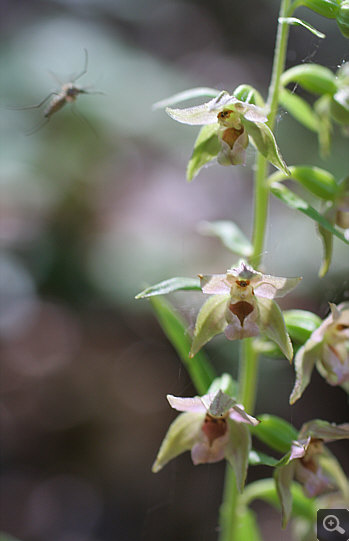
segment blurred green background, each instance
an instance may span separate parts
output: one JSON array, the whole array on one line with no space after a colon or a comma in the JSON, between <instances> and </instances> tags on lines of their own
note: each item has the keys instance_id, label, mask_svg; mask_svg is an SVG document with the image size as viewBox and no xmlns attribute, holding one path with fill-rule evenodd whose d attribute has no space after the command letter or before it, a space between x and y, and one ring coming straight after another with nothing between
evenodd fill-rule
<instances>
[{"instance_id":1,"label":"blurred green background","mask_svg":"<svg viewBox=\"0 0 349 541\"><path fill-rule=\"evenodd\" d=\"M277 1L82 0L1 0L1 83L0 287L1 389L0 417L2 442L1 507L1 530L23 541L99 541L212 540L217 538L217 512L221 496L224 467L223 463L193 468L187 453L156 476L149 471L163 435L174 416L166 402L165 394L192 395L194 391L183 368L158 326L146 301L135 301L133 296L146 285L174 276L194 276L199 273L223 272L237 260L215 240L199 235L197 227L201 220L232 219L249 235L252 221L252 147L248 151L248 167L209 167L191 185L185 182L185 167L197 129L177 124L160 111L152 112L151 105L159 99L193 86L210 86L231 91L242 82L254 85L265 95L270 73L278 7ZM348 297L347 248L335 239L334 261L326 279L317 279L322 247L312 222L272 200L264 263L267 273L288 276L304 275L303 282L282 306L309 309L325 317L329 301L338 302ZM262 360L257 412L279 413L299 427L305 419L320 417L337 422L344 422L346 401L343 390L331 388L315 373L312 386L294 407L287 405L294 372L285 360ZM277 120L276 136L287 163L318 164L340 178L348 173L347 142L335 131L331 156L327 164L319 158L316 138L281 111ZM348 58L348 47L334 23L305 10L299 13L328 36L322 41L300 28L291 28L288 63L321 62L334 71ZM42 122L43 110L12 111L6 107L39 103L57 85L49 70L65 83L83 68L85 47L89 54L88 72L78 83L106 95L81 95L76 102L76 115L69 105L52 117L47 125L29 136L24 135ZM237 346L219 337L206 348L218 370L236 368ZM264 506L257 506L265 539L291 540L291 527L280 533L278 513ZM202 295L178 293L173 299L193 327ZM253 468L249 479L270 475L268 470ZM345 460L344 448L338 443L331 447Z\"/></svg>"}]
</instances>

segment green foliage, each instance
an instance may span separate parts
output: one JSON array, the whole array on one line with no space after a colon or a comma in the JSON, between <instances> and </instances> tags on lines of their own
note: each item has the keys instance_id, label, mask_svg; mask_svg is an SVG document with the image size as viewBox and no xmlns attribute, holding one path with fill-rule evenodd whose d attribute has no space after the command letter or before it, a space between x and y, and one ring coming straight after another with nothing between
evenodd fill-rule
<instances>
[{"instance_id":1,"label":"green foliage","mask_svg":"<svg viewBox=\"0 0 349 541\"><path fill-rule=\"evenodd\" d=\"M165 334L177 352L188 372L197 390L200 395L205 394L215 377L215 372L210 362L204 353L200 352L194 356L189 356L189 352L191 347L191 340L187 333L187 325L178 314L170 303L161 297L153 297L150 302L155 312L157 318Z\"/></svg>"},{"instance_id":2,"label":"green foliage","mask_svg":"<svg viewBox=\"0 0 349 541\"><path fill-rule=\"evenodd\" d=\"M329 18L334 18L338 15L340 0L302 0L298 5L303 5L323 16Z\"/></svg>"},{"instance_id":3,"label":"green foliage","mask_svg":"<svg viewBox=\"0 0 349 541\"><path fill-rule=\"evenodd\" d=\"M261 421L259 425L251 428L252 434L258 438L261 441L276 451L283 453L287 453L290 449L293 440L297 439L298 432L290 423L279 417L267 414L264 414L257 417Z\"/></svg>"},{"instance_id":4,"label":"green foliage","mask_svg":"<svg viewBox=\"0 0 349 541\"><path fill-rule=\"evenodd\" d=\"M332 71L322 65L314 64L302 64L293 67L283 73L281 80L282 86L286 86L291 82L299 84L303 88L311 93L320 95L327 94L333 95L337 90L336 78Z\"/></svg>"},{"instance_id":5,"label":"green foliage","mask_svg":"<svg viewBox=\"0 0 349 541\"><path fill-rule=\"evenodd\" d=\"M231 221L216 221L214 222L202 222L199 226L199 231L201 234L218 237L226 248L232 252L246 258L252 254L252 245L235 223Z\"/></svg>"},{"instance_id":6,"label":"green foliage","mask_svg":"<svg viewBox=\"0 0 349 541\"><path fill-rule=\"evenodd\" d=\"M298 18L293 17L281 18L283 17L279 18L279 22L284 23L291 25L301 26L305 28L313 34L317 36L318 38L323 39L327 36L324 34L316 29L311 25L305 21L302 20Z\"/></svg>"},{"instance_id":7,"label":"green foliage","mask_svg":"<svg viewBox=\"0 0 349 541\"><path fill-rule=\"evenodd\" d=\"M201 290L200 284L200 280L195 278L176 277L161 282L153 286L147 288L135 296L136 300L137 299L145 298L153 296L166 294L180 290Z\"/></svg>"}]
</instances>

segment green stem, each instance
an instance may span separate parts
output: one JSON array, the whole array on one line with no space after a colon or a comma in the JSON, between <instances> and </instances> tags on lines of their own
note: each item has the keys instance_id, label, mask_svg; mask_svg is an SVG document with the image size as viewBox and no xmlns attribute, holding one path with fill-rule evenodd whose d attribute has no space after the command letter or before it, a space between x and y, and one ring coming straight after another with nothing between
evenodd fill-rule
<instances>
[{"instance_id":1,"label":"green stem","mask_svg":"<svg viewBox=\"0 0 349 541\"><path fill-rule=\"evenodd\" d=\"M226 470L223 497L223 501L220 510L220 530L219 541L230 541L234 540L236 536L235 532L236 524L236 513L238 496L234 471L233 470L229 463L226 463Z\"/></svg>"},{"instance_id":2,"label":"green stem","mask_svg":"<svg viewBox=\"0 0 349 541\"><path fill-rule=\"evenodd\" d=\"M254 411L257 385L258 365L259 357L253 345L253 339L250 338L243 340L241 348L241 357L244 361L239 364L239 403L243 404L246 410L250 413Z\"/></svg>"},{"instance_id":3,"label":"green stem","mask_svg":"<svg viewBox=\"0 0 349 541\"><path fill-rule=\"evenodd\" d=\"M259 268L262 257L264 246L267 223L269 196L269 188L267 184L267 175L268 171L266 159L258 153L255 180L253 242L253 252L250 258L255 268ZM242 346L242 352L239 363L239 398L249 413L253 413L256 397L258 365L258 355L253 347L252 339L244 339ZM270 110L268 125L273 131L278 105L280 78L284 70L289 26L284 23L278 23L278 28L275 49L272 74L267 103ZM236 541L236 510L238 503L238 494L234 474L231 468L227 463L225 486L220 518L221 533L218 541ZM281 0L279 17L287 17L291 0Z\"/></svg>"}]
</instances>

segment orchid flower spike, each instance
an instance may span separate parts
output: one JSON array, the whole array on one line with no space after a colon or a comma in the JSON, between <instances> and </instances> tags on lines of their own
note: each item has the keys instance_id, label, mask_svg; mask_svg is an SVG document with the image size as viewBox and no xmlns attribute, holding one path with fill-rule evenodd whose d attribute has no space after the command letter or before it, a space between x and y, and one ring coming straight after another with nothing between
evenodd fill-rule
<instances>
[{"instance_id":1,"label":"orchid flower spike","mask_svg":"<svg viewBox=\"0 0 349 541\"><path fill-rule=\"evenodd\" d=\"M200 397L184 398L166 395L171 407L183 413L178 416L170 426L161 446L151 471L157 472L172 459L187 450L191 450L191 455L194 465L205 463L213 463L226 458L234 469L239 489L242 490L246 477L249 453L251 446L251 437L246 425L255 426L260 422L246 413L242 405L237 404L233 398L219 390L216 394L210 393Z\"/></svg>"},{"instance_id":2,"label":"orchid flower spike","mask_svg":"<svg viewBox=\"0 0 349 541\"><path fill-rule=\"evenodd\" d=\"M285 295L297 285L301 278L289 278L277 277L263 274L255 270L244 262L240 262L238 266L228 270L226 274L199 275L203 293L214 295L202 307L197 318L191 352L192 356L196 354L202 346L217 334L223 332L229 340L241 339L256 336L261 332L265 333L270 339L276 342L286 357L291 361L293 354L292 345L286 330L285 325L281 311L273 299Z\"/></svg>"},{"instance_id":3,"label":"orchid flower spike","mask_svg":"<svg viewBox=\"0 0 349 541\"><path fill-rule=\"evenodd\" d=\"M307 342L298 351L295 360L296 379L294 387L290 397L290 404L295 403L302 395L309 383L314 365L316 365L317 369L330 385L341 385L347 388L349 380L349 302L344 302L337 306L329 302L331 311L329 315L323 322L311 335Z\"/></svg>"}]
</instances>

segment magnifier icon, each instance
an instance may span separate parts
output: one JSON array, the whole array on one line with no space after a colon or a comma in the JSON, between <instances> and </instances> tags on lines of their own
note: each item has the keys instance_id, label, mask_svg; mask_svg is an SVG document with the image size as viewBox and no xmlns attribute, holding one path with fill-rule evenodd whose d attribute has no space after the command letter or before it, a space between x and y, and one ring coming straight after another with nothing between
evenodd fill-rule
<instances>
[{"instance_id":1,"label":"magnifier icon","mask_svg":"<svg viewBox=\"0 0 349 541\"><path fill-rule=\"evenodd\" d=\"M338 517L334 515L327 515L323 520L323 525L324 529L330 532L336 531L340 533L341 534L345 534L345 530L340 526Z\"/></svg>"}]
</instances>

